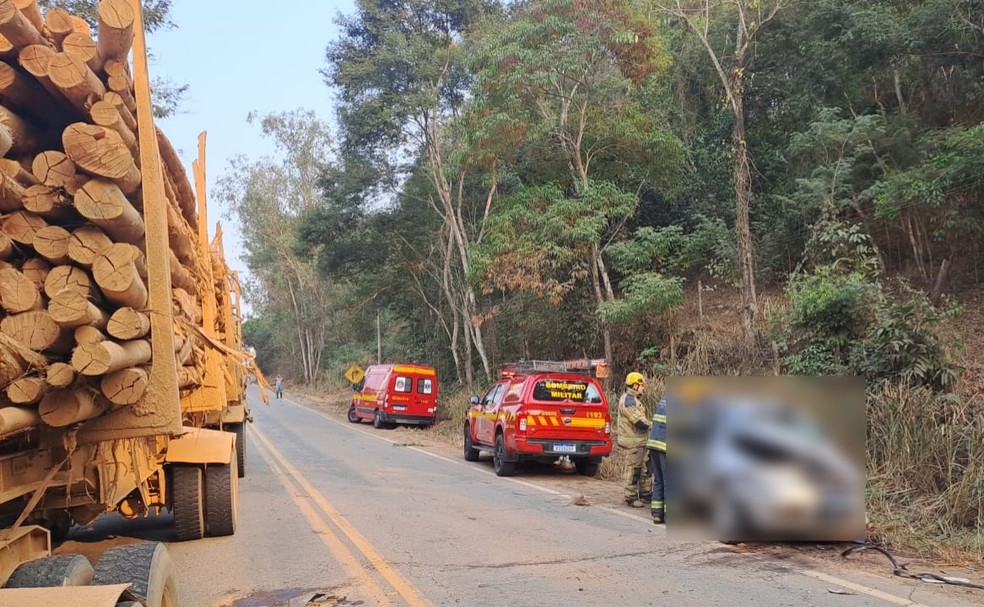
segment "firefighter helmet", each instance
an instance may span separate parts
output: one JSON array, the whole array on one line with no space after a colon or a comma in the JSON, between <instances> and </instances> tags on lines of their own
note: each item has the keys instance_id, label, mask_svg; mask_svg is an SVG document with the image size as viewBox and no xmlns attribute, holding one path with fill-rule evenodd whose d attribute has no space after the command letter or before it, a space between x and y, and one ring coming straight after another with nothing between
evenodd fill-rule
<instances>
[{"instance_id":1,"label":"firefighter helmet","mask_svg":"<svg viewBox=\"0 0 984 607\"><path fill-rule=\"evenodd\" d=\"M633 371L629 373L626 377L626 386L631 387L635 386L636 384L643 385L645 384L645 377L641 373Z\"/></svg>"}]
</instances>

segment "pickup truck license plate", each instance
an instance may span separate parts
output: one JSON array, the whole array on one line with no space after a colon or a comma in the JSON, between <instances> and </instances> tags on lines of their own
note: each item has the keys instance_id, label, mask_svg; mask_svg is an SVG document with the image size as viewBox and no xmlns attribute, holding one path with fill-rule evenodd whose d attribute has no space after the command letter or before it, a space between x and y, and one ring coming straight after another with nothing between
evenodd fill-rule
<instances>
[{"instance_id":1,"label":"pickup truck license plate","mask_svg":"<svg viewBox=\"0 0 984 607\"><path fill-rule=\"evenodd\" d=\"M565 453L576 453L576 445L567 443L555 443L553 447L554 452Z\"/></svg>"}]
</instances>

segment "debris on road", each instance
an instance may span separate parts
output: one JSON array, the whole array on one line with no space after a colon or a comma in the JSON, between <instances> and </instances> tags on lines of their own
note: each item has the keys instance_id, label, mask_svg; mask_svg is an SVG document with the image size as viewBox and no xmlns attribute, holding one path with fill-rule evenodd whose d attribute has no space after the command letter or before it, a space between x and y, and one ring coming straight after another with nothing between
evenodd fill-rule
<instances>
[{"instance_id":1,"label":"debris on road","mask_svg":"<svg viewBox=\"0 0 984 607\"><path fill-rule=\"evenodd\" d=\"M892 554L884 548L870 544L863 543L844 550L840 555L845 558L854 553L868 550L872 550L881 553L890 561L893 566L893 571L894 575L920 581L925 583L954 585L969 588L984 590L984 585L973 583L966 578L962 578L943 576L931 573L912 573L908 571L908 564L899 564Z\"/></svg>"}]
</instances>

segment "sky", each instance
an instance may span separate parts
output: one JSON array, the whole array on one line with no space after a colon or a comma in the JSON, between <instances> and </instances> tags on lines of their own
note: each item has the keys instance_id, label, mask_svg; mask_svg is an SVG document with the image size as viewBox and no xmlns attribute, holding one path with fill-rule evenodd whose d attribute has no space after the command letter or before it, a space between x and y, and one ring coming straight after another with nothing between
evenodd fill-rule
<instances>
[{"instance_id":1,"label":"sky","mask_svg":"<svg viewBox=\"0 0 984 607\"><path fill-rule=\"evenodd\" d=\"M319 72L325 65L325 47L338 36L335 15L354 13L354 0L303 0L299 2L270 2L266 0L173 0L171 19L177 27L152 34L148 40L151 56L150 73L190 87L177 114L157 122L183 158L189 175L197 152L198 132L207 131L207 179L210 192L234 156L242 154L255 159L273 152L273 144L262 137L258 125L249 125L245 119L252 110L264 114L300 108L312 110L323 120L335 122L331 93ZM224 218L225 210L217 199L208 204L209 235L214 237L215 221L222 221L227 262L234 269L245 275L245 265L241 260L242 240L234 220Z\"/></svg>"}]
</instances>

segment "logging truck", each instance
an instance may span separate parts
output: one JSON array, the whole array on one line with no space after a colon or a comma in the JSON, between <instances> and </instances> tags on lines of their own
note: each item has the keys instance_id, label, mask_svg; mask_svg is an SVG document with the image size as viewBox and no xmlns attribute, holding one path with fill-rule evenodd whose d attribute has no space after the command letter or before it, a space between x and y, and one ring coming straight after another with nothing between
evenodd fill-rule
<instances>
[{"instance_id":1,"label":"logging truck","mask_svg":"<svg viewBox=\"0 0 984 607\"><path fill-rule=\"evenodd\" d=\"M0 605L177 605L173 570L164 544L148 542L108 549L93 563L81 555L52 554L52 542L73 527L114 511L129 519L169 509L178 540L233 534L236 528L238 480L242 467L242 423L246 420L243 373L252 360L241 351L238 280L225 263L220 232L210 244L206 234L204 134L200 138L193 185L170 142L154 124L140 0L100 0L97 31L63 9L39 10L37 0L0 0L0 520Z\"/></svg>"}]
</instances>

